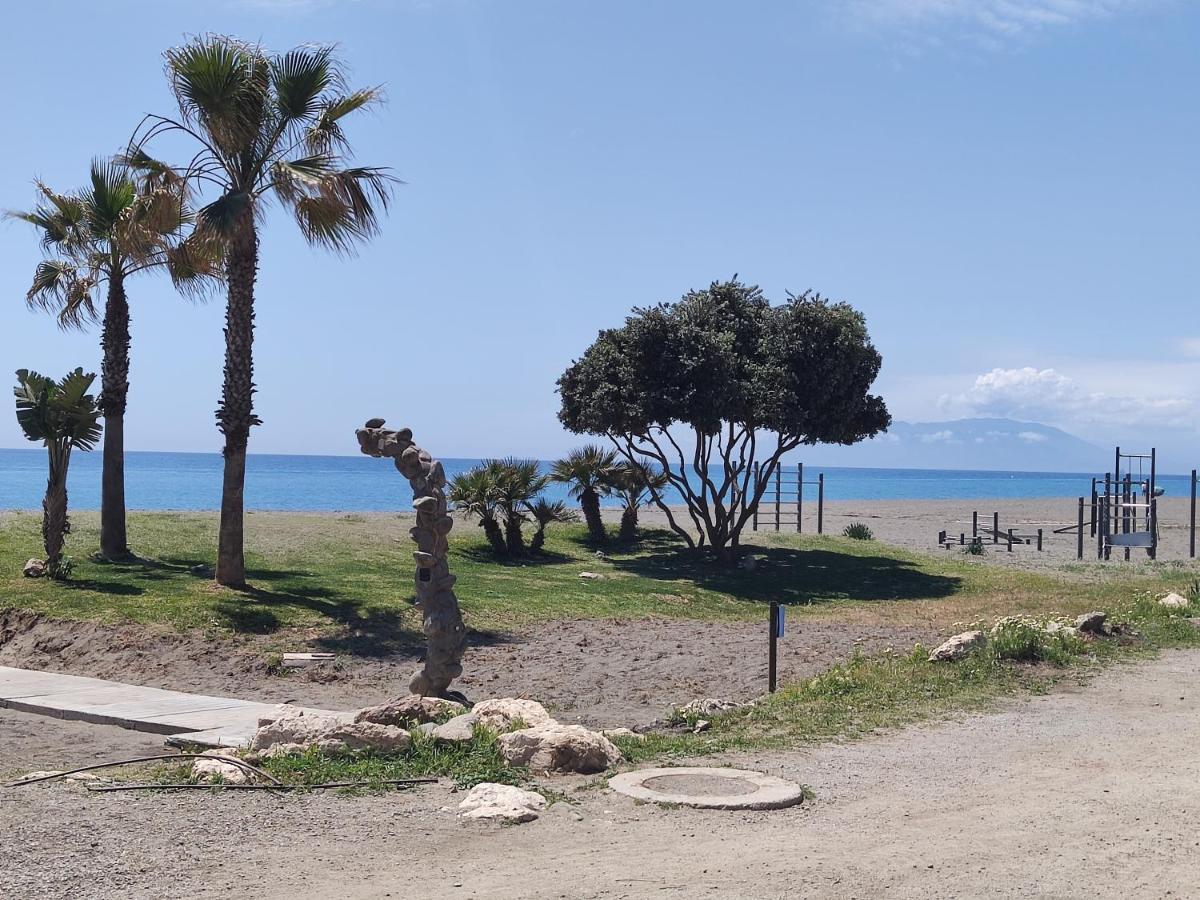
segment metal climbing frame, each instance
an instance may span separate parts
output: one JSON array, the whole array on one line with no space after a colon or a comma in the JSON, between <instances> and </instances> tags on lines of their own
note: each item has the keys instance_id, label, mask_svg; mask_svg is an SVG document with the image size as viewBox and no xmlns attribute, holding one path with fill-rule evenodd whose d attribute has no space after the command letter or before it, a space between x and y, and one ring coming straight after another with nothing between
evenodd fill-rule
<instances>
[{"instance_id":1,"label":"metal climbing frame","mask_svg":"<svg viewBox=\"0 0 1200 900\"><path fill-rule=\"evenodd\" d=\"M1156 483L1156 451L1153 447L1148 454L1125 454L1117 446L1113 471L1106 473L1102 485L1097 479L1093 520L1097 545L1097 558L1110 560L1113 547L1124 550L1124 558L1128 561L1132 549L1145 549L1150 559L1156 559L1158 544L1157 498L1159 493ZM1136 479L1133 470L1135 464L1137 468Z\"/></svg>"},{"instance_id":2,"label":"metal climbing frame","mask_svg":"<svg viewBox=\"0 0 1200 900\"><path fill-rule=\"evenodd\" d=\"M804 485L817 486L817 534L823 534L824 492L825 478L823 473L818 473L816 480L805 480L804 464L800 463L793 468L779 464L767 477L760 503L755 506L752 518L752 530L757 531L761 527L777 531L794 528L795 532L802 532L803 521ZM756 463L754 473L755 497L764 481L761 463Z\"/></svg>"}]
</instances>

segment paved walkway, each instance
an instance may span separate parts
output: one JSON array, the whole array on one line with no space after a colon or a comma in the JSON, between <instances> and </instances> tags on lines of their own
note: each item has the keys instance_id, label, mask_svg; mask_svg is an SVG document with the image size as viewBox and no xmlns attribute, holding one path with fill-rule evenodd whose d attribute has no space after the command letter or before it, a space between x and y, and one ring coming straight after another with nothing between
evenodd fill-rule
<instances>
[{"instance_id":1,"label":"paved walkway","mask_svg":"<svg viewBox=\"0 0 1200 900\"><path fill-rule=\"evenodd\" d=\"M275 704L193 694L133 685L99 679L0 666L0 707L61 718L113 725L133 730L169 735L185 735L188 742L200 745L233 747L247 744L257 727L260 717L274 715L280 707Z\"/></svg>"}]
</instances>

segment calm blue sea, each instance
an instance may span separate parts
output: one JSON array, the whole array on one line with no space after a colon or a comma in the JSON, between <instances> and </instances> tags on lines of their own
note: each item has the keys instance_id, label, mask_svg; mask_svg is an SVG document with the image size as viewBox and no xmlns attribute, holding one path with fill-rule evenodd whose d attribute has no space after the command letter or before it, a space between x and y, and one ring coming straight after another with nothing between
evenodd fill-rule
<instances>
[{"instance_id":1,"label":"calm blue sea","mask_svg":"<svg viewBox=\"0 0 1200 900\"><path fill-rule=\"evenodd\" d=\"M412 508L408 487L389 461L360 456L312 456L251 454L248 459L246 507L263 510L330 511L344 510L403 511ZM825 467L827 500L957 499L1075 497L1088 492L1091 474L938 470L841 468ZM126 459L127 505L134 509L206 510L219 508L222 460L219 454L130 452ZM45 486L46 466L44 450L34 448L0 451L0 509L30 509L39 507ZM98 509L100 496L100 452L76 454L72 459L69 485L70 503L74 509ZM1159 475L1159 482L1169 496L1187 496L1188 476ZM443 459L450 477L479 463L472 459ZM552 499L566 497L565 489L554 484L548 492ZM808 467L805 478L815 478L817 469ZM815 499L815 487L805 489Z\"/></svg>"}]
</instances>

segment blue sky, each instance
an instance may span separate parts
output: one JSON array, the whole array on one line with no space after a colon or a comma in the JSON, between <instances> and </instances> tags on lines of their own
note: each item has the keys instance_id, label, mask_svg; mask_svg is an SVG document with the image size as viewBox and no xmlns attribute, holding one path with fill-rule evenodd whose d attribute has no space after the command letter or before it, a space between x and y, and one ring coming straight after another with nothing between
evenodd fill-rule
<instances>
[{"instance_id":1,"label":"blue sky","mask_svg":"<svg viewBox=\"0 0 1200 900\"><path fill-rule=\"evenodd\" d=\"M920 421L999 414L1061 426L1101 443L1193 445L1200 397L1200 327L1195 318L1200 205L1200 3L1166 0L857 0L774 3L512 0L238 0L78 3L48 1L5 10L3 112L11 134L0 179L0 207L32 205L35 175L63 189L83 181L90 157L119 149L144 111L171 111L160 52L191 33L225 31L282 49L304 41L339 41L356 84L386 84L388 105L352 124L350 135L362 163L390 166L404 182L380 238L349 261L306 247L291 223L271 216L264 231L258 292L258 407L265 424L252 435L251 451L353 453L353 427L372 414L407 423L441 456L554 455L578 441L557 426L554 380L603 327L619 324L630 307L664 300L737 272L775 297L810 287L863 309L885 365L878 385L897 418ZM134 320L133 375L126 441L131 449L218 450L213 417L220 386L222 302L191 305L153 277L129 284ZM59 333L49 318L25 310L22 299L39 250L21 222L0 227L0 369L98 367L97 335ZM23 444L12 415L0 416L0 447Z\"/></svg>"}]
</instances>

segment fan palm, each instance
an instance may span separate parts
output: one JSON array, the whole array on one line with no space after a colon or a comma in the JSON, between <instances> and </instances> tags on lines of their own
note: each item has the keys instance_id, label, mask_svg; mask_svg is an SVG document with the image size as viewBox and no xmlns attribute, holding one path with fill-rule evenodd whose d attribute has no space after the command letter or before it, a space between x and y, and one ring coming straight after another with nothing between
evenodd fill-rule
<instances>
[{"instance_id":1,"label":"fan palm","mask_svg":"<svg viewBox=\"0 0 1200 900\"><path fill-rule=\"evenodd\" d=\"M573 451L566 457L555 462L552 467L550 477L554 481L570 485L569 496L579 500L590 536L594 541L603 542L607 538L600 510L600 497L611 492L610 478L617 463L617 451L590 444Z\"/></svg>"},{"instance_id":2,"label":"fan palm","mask_svg":"<svg viewBox=\"0 0 1200 900\"><path fill-rule=\"evenodd\" d=\"M549 476L540 474L537 461L508 458L503 460L490 460L484 462L484 469L488 471L496 486L497 505L503 522L507 552L513 556L519 556L526 552L521 529L535 500L549 482Z\"/></svg>"},{"instance_id":3,"label":"fan palm","mask_svg":"<svg viewBox=\"0 0 1200 900\"><path fill-rule=\"evenodd\" d=\"M495 481L491 474L483 467L477 467L452 478L449 488L448 498L458 511L477 518L493 551L499 554L506 553L506 545L498 519L497 494Z\"/></svg>"},{"instance_id":4,"label":"fan palm","mask_svg":"<svg viewBox=\"0 0 1200 900\"><path fill-rule=\"evenodd\" d=\"M649 460L643 459L635 463L625 462L616 465L607 477L610 488L620 499L623 507L620 525L619 538L623 541L633 541L637 536L638 510L669 485L669 476Z\"/></svg>"},{"instance_id":5,"label":"fan palm","mask_svg":"<svg viewBox=\"0 0 1200 900\"><path fill-rule=\"evenodd\" d=\"M348 89L332 46L302 46L274 56L261 47L223 35L204 35L166 53L167 74L181 113L179 118L149 115L138 129L128 159L149 172L165 168L145 152L145 145L163 132L182 132L199 146L182 176L214 192L216 198L198 211L197 230L222 242L228 291L225 332L226 343L222 392L216 418L224 439L224 471L216 580L234 588L245 585L243 534L245 464L250 429L261 422L253 411L253 352L255 281L258 265L258 230L266 202L273 197L290 213L308 242L346 253L378 232L379 215L388 205L393 180L384 169L349 165L350 149L341 124L348 115L375 105L382 97L378 88Z\"/></svg>"},{"instance_id":6,"label":"fan palm","mask_svg":"<svg viewBox=\"0 0 1200 900\"><path fill-rule=\"evenodd\" d=\"M184 234L189 219L184 184L166 171L140 177L120 162L97 160L92 162L88 186L72 193L57 193L39 182L40 201L34 210L7 214L37 227L47 258L38 264L26 298L29 305L55 314L62 328L79 328L102 317L102 358L100 407L105 420L102 474L100 552L105 558L116 559L128 555L124 485L124 422L129 386L130 352L130 317L125 281L135 273L165 269L178 288L186 292L201 291L218 270L213 246ZM105 289L104 315L98 316L96 293Z\"/></svg>"},{"instance_id":7,"label":"fan palm","mask_svg":"<svg viewBox=\"0 0 1200 900\"><path fill-rule=\"evenodd\" d=\"M43 536L47 571L52 575L60 574L65 536L69 531L67 481L70 458L73 449L91 450L102 433L98 421L101 414L93 395L88 392L96 377L78 368L59 381L25 369L17 370L17 384L14 390L18 423L28 440L42 443L48 450L49 472L46 492L43 502Z\"/></svg>"},{"instance_id":8,"label":"fan palm","mask_svg":"<svg viewBox=\"0 0 1200 900\"><path fill-rule=\"evenodd\" d=\"M544 545L546 527L552 523L567 523L577 521L578 517L575 511L567 507L563 501L549 501L544 498L539 498L529 505L529 512L537 523L537 528L530 542L530 550L535 553L540 552Z\"/></svg>"}]
</instances>

